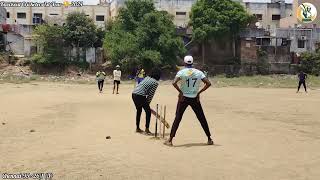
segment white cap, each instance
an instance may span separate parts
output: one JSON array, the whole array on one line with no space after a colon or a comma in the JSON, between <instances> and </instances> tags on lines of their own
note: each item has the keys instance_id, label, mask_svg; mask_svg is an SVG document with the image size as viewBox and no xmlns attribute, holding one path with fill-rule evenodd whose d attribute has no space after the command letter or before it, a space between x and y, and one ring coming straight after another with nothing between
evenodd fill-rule
<instances>
[{"instance_id":1,"label":"white cap","mask_svg":"<svg viewBox=\"0 0 320 180\"><path fill-rule=\"evenodd\" d=\"M120 66L118 65L115 67L120 68Z\"/></svg>"},{"instance_id":2,"label":"white cap","mask_svg":"<svg viewBox=\"0 0 320 180\"><path fill-rule=\"evenodd\" d=\"M184 61L185 63L190 65L193 64L193 57L189 55L188 55L184 57Z\"/></svg>"}]
</instances>

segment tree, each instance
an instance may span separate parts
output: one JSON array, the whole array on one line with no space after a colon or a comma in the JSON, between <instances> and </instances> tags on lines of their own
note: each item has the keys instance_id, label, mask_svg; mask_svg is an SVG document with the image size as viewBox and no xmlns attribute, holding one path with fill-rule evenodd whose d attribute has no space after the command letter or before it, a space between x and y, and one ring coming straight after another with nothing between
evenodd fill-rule
<instances>
[{"instance_id":1,"label":"tree","mask_svg":"<svg viewBox=\"0 0 320 180\"><path fill-rule=\"evenodd\" d=\"M37 64L48 65L65 65L66 63L66 59L64 55L64 51L63 28L60 26L42 25L38 25L33 32L33 36L36 43L39 48L39 49L38 53L33 56L33 62Z\"/></svg>"},{"instance_id":2,"label":"tree","mask_svg":"<svg viewBox=\"0 0 320 180\"><path fill-rule=\"evenodd\" d=\"M182 55L185 51L182 39L176 35L175 27L172 21L173 17L166 12L160 11L156 11L153 5L152 1L144 0L128 0L126 4L125 8L121 9L118 16L115 21L111 22L107 26L109 30L106 34L104 45L108 56L111 60L113 64L121 63L123 67L130 69L134 66L143 65L146 69L150 69L155 66L169 66L174 67L177 61L177 56Z\"/></svg>"},{"instance_id":3,"label":"tree","mask_svg":"<svg viewBox=\"0 0 320 180\"><path fill-rule=\"evenodd\" d=\"M139 25L140 21L141 21L145 14L156 11L154 6L153 1L149 0L129 0L125 2L125 7L120 9L118 17L118 19L121 23L122 29L133 32Z\"/></svg>"},{"instance_id":4,"label":"tree","mask_svg":"<svg viewBox=\"0 0 320 180\"><path fill-rule=\"evenodd\" d=\"M306 73L308 73L313 74L319 76L320 74L320 53L318 49L316 52L306 52L301 54L300 69Z\"/></svg>"},{"instance_id":5,"label":"tree","mask_svg":"<svg viewBox=\"0 0 320 180\"><path fill-rule=\"evenodd\" d=\"M213 38L220 38L225 37L228 35L232 37L233 41L233 46L234 58L236 54L235 51L235 41L238 33L242 28L246 27L251 20L252 20L252 16L249 15L240 3L229 0L198 0L192 7L191 11L190 20L190 24L193 29L193 40L197 42L202 44L202 60L204 65L204 54L205 56L204 48L204 44L209 40Z\"/></svg>"},{"instance_id":6,"label":"tree","mask_svg":"<svg viewBox=\"0 0 320 180\"><path fill-rule=\"evenodd\" d=\"M101 28L98 28L96 32L97 39L96 40L96 41L93 46L96 48L98 47L102 47L103 46L103 42L106 32L106 31Z\"/></svg>"},{"instance_id":7,"label":"tree","mask_svg":"<svg viewBox=\"0 0 320 180\"><path fill-rule=\"evenodd\" d=\"M80 59L80 47L86 48L91 47L93 47L94 44L97 40L97 36L96 27L92 19L88 18L85 13L81 12L73 12L68 15L66 20L66 24L64 28L64 39L66 40L66 44L70 46L71 47L75 47L77 52L77 61L81 60Z\"/></svg>"}]
</instances>

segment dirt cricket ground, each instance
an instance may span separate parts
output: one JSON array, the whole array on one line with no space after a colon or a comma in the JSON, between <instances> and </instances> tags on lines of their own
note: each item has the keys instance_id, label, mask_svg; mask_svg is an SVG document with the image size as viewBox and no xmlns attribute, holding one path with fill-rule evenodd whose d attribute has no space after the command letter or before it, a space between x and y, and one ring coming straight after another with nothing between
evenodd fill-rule
<instances>
[{"instance_id":1,"label":"dirt cricket ground","mask_svg":"<svg viewBox=\"0 0 320 180\"><path fill-rule=\"evenodd\" d=\"M135 133L135 111L131 98L132 84L121 84L120 95L111 95L111 84L106 84L104 93L99 95L96 85L45 83L28 84L0 84L0 173L14 174L19 173L53 173L53 180L123 180L278 180L320 180L320 90L313 90L308 94L301 93L296 94L294 89L232 88L212 88L203 94L201 98L205 113L216 144L212 146L203 145L207 139L190 107L186 111L174 142L175 147L167 147L163 145L163 140L155 140L148 136ZM173 121L177 97L176 91L169 85L161 85L152 103L153 108L156 103L167 105L167 118L171 126ZM143 115L141 127L144 127L145 120ZM154 117L151 122L154 131ZM105 137L111 135L111 140Z\"/></svg>"}]
</instances>

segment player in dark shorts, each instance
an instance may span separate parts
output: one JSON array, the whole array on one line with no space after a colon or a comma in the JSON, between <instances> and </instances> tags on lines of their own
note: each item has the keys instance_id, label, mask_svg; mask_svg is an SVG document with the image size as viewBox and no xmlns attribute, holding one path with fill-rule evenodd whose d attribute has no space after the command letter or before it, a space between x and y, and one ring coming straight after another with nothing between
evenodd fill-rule
<instances>
[{"instance_id":1,"label":"player in dark shorts","mask_svg":"<svg viewBox=\"0 0 320 180\"><path fill-rule=\"evenodd\" d=\"M306 93L307 93L307 89L306 84L307 74L302 71L298 74L299 83L298 84L297 94L299 92L301 85L303 85Z\"/></svg>"}]
</instances>

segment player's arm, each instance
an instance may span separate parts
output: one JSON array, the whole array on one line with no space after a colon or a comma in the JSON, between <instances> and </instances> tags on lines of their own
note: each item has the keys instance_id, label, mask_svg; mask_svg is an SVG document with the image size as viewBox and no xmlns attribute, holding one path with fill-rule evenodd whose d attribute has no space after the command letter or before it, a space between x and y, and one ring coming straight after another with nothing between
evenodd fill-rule
<instances>
[{"instance_id":1,"label":"player's arm","mask_svg":"<svg viewBox=\"0 0 320 180\"><path fill-rule=\"evenodd\" d=\"M211 85L211 83L208 79L208 77L207 79L206 77L201 80L204 82L205 86L198 92L198 96L203 92L207 90Z\"/></svg>"},{"instance_id":2,"label":"player's arm","mask_svg":"<svg viewBox=\"0 0 320 180\"><path fill-rule=\"evenodd\" d=\"M180 88L179 89L178 82L182 79L179 77L175 77L175 78L172 84L179 93L182 94L183 93Z\"/></svg>"}]
</instances>

